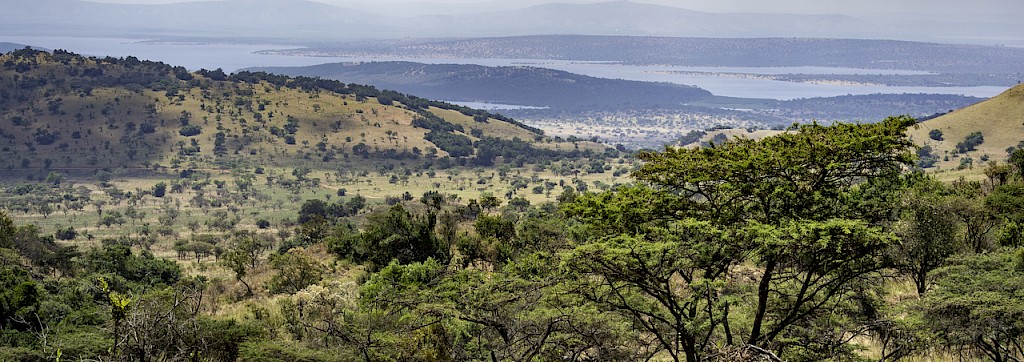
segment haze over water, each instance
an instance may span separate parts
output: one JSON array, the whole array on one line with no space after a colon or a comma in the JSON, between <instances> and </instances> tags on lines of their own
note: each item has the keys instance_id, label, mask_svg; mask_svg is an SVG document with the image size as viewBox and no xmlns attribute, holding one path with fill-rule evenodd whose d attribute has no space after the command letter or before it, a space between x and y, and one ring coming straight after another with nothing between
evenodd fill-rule
<instances>
[{"instance_id":1,"label":"haze over water","mask_svg":"<svg viewBox=\"0 0 1024 362\"><path fill-rule=\"evenodd\" d=\"M53 49L63 49L86 55L122 57L129 56L183 66L191 70L220 68L227 72L234 72L247 67L270 66L304 66L337 62L406 61L433 64L471 64L489 66L537 66L602 78L671 83L697 86L720 96L785 100L789 99L884 93L923 93L956 94L978 97L991 97L1004 91L1005 87L990 86L974 87L900 87L873 85L813 84L749 78L716 76L712 73L785 74L894 74L909 75L926 73L914 71L815 67L692 67L647 65L642 66L600 62L517 59L336 57L296 56L257 52L264 50L295 48L289 45L211 43L161 42L148 42L142 39L14 36L0 36L0 41L26 44Z\"/></svg>"}]
</instances>

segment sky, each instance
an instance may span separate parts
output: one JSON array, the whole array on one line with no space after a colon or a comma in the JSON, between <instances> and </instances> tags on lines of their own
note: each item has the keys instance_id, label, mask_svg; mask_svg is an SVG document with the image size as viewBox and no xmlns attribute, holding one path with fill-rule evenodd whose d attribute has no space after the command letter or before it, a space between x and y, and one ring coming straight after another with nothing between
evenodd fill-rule
<instances>
[{"instance_id":1,"label":"sky","mask_svg":"<svg viewBox=\"0 0 1024 362\"><path fill-rule=\"evenodd\" d=\"M816 14L844 14L889 13L928 14L941 14L949 16L968 14L1024 14L1024 0L974 0L970 1L956 0L631 0L637 2L663 5L701 11L718 12L754 12ZM381 11L393 11L399 6L403 8L404 12L443 13L465 11L506 10L545 3L590 3L608 0L527 0L507 1L485 0L312 0L344 7ZM197 0L91 0L98 2L146 4L155 4L193 1Z\"/></svg>"}]
</instances>

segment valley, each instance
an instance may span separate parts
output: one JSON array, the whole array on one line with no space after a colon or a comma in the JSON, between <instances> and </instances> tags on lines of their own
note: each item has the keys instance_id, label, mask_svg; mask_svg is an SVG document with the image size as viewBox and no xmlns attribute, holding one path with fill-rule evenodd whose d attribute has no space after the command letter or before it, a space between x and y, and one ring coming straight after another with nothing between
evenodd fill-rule
<instances>
[{"instance_id":1,"label":"valley","mask_svg":"<svg viewBox=\"0 0 1024 362\"><path fill-rule=\"evenodd\" d=\"M0 361L191 362L508 361L543 362L1022 361L1024 356L1024 38L1017 18L1024 5L997 0L966 3L869 0L759 2L554 0L494 1L355 0L0 0Z\"/></svg>"}]
</instances>

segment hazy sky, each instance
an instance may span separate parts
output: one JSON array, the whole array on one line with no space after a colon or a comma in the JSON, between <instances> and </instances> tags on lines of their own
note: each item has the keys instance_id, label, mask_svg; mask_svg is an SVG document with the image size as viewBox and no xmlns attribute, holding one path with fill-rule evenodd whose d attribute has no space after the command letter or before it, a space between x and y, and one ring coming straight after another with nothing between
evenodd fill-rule
<instances>
[{"instance_id":1,"label":"hazy sky","mask_svg":"<svg viewBox=\"0 0 1024 362\"><path fill-rule=\"evenodd\" d=\"M956 0L633 0L633 2L657 4L702 11L719 12L769 12L792 13L829 14L875 13L958 14L1003 14L1024 12L1024 1L1016 0L974 0L970 1ZM431 13L458 11L453 9L452 5L465 6L467 11L505 10L545 3L587 3L602 2L608 0L528 0L506 1L484 0L312 0L339 6L379 11L394 10L398 4L405 8L401 13L408 13L412 10ZM151 4L195 1L197 0L92 0L97 2Z\"/></svg>"}]
</instances>

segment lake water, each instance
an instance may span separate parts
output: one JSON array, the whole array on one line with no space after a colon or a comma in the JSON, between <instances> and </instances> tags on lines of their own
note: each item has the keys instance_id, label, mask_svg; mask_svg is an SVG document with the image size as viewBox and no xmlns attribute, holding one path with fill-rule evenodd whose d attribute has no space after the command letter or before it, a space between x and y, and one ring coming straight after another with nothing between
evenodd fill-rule
<instances>
[{"instance_id":1,"label":"lake water","mask_svg":"<svg viewBox=\"0 0 1024 362\"><path fill-rule=\"evenodd\" d=\"M794 73L811 74L912 74L924 72L815 67L775 67L753 68L654 66L640 66L599 63L545 63L545 67L598 77L606 78L694 85L721 96L786 100L805 98L886 93L910 93L955 94L979 97L992 97L1006 90L1006 87L991 86L971 87L922 87L900 86L820 84L788 82L765 79L742 78L695 74L692 72L711 72L762 74L766 75ZM738 73L732 70L743 70Z\"/></svg>"},{"instance_id":2,"label":"lake water","mask_svg":"<svg viewBox=\"0 0 1024 362\"><path fill-rule=\"evenodd\" d=\"M512 59L470 59L333 57L318 57L257 53L262 50L295 48L287 45L166 43L142 42L137 39L9 36L0 36L0 41L18 43L53 49L63 49L86 55L122 57L132 55L141 59L159 61L169 64L183 66L191 70L221 68L229 73L246 67L265 66L304 66L336 62L380 61L398 60L437 64L474 64L488 66L537 66L602 78L663 82L698 86L720 96L751 98L788 99L883 93L918 93L957 94L980 97L991 97L1005 91L1006 87L895 87L871 85L844 85L799 83L760 79L721 77L708 74L694 74L699 72L714 73L784 74L792 73L819 74L927 74L923 72L823 67L691 67L648 65L640 66L601 62Z\"/></svg>"}]
</instances>

